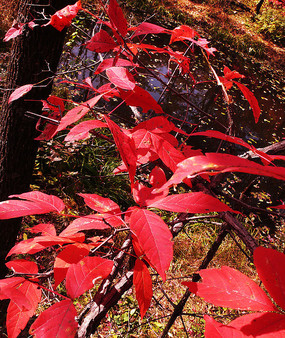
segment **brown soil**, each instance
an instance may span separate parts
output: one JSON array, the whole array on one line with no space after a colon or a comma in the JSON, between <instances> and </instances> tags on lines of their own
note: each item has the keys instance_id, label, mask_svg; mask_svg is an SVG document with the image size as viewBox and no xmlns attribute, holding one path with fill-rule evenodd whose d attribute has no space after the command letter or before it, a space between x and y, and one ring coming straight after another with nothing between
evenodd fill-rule
<instances>
[{"instance_id":1,"label":"brown soil","mask_svg":"<svg viewBox=\"0 0 285 338\"><path fill-rule=\"evenodd\" d=\"M246 34L251 41L259 42L263 47L265 51L262 62L267 69L274 69L278 72L284 72L285 64L285 49L280 47L264 38L261 34L257 34L254 28L254 24L250 25L250 20L254 17L255 3L251 4L250 13L242 8L238 8L239 4L245 5L239 1L221 0L219 4L217 0L214 6L212 1L202 3L198 3L190 0L168 0L164 5L170 12L174 10L179 11L184 14L186 18L191 18L195 25L197 25L196 29L201 31L201 29L205 32L218 24L223 28L235 36L243 38ZM228 11L230 2L235 4L237 9L236 11ZM230 12L234 12L234 14L229 14Z\"/></svg>"}]
</instances>

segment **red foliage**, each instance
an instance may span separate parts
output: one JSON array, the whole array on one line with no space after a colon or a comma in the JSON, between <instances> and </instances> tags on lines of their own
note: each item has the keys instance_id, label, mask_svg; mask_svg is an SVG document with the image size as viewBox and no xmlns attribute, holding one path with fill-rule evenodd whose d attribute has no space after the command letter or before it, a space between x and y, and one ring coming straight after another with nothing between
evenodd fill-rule
<instances>
[{"instance_id":1,"label":"red foliage","mask_svg":"<svg viewBox=\"0 0 285 338\"><path fill-rule=\"evenodd\" d=\"M24 85L18 88L11 94L9 98L8 103L10 103L18 99L23 96L30 91L33 87L33 85L31 84L26 84L28 85Z\"/></svg>"},{"instance_id":2,"label":"red foliage","mask_svg":"<svg viewBox=\"0 0 285 338\"><path fill-rule=\"evenodd\" d=\"M64 300L56 303L46 310L40 314L36 321L32 325L30 329L30 334L34 335L34 337L43 338L56 337L69 338L74 336L76 332L78 325L75 319L77 313L75 308L71 300Z\"/></svg>"},{"instance_id":3,"label":"red foliage","mask_svg":"<svg viewBox=\"0 0 285 338\"><path fill-rule=\"evenodd\" d=\"M107 52L111 50L117 46L116 42L113 39L105 30L100 30L100 31L93 36L92 36L91 40L87 41L86 48L90 50L98 53L102 53Z\"/></svg>"},{"instance_id":4,"label":"red foliage","mask_svg":"<svg viewBox=\"0 0 285 338\"><path fill-rule=\"evenodd\" d=\"M250 336L256 337L260 335L264 337L283 337L285 333L285 314L277 308L263 290L254 282L240 272L228 267L223 267L220 269L214 269L202 270L198 273L202 276L202 283L186 282L182 283L187 286L192 292L217 306L229 307L235 309L258 311L264 311L260 313L253 313L245 315L234 320L227 325L220 324L210 317L205 316L206 325L205 330L205 337L221 338L226 336L235 338ZM283 267L285 260L285 255L275 250L262 247L257 247L254 252L254 263L257 269L258 275L269 293L277 304L284 312L285 306L285 275ZM267 311L275 311L274 313Z\"/></svg>"},{"instance_id":5,"label":"red foliage","mask_svg":"<svg viewBox=\"0 0 285 338\"><path fill-rule=\"evenodd\" d=\"M50 21L45 25L50 25L52 26L59 31L61 31L65 28L70 26L73 18L75 17L80 9L82 9L81 5L81 1L79 0L73 5L69 5L58 11L54 14L52 15Z\"/></svg>"},{"instance_id":6,"label":"red foliage","mask_svg":"<svg viewBox=\"0 0 285 338\"><path fill-rule=\"evenodd\" d=\"M76 320L77 312L73 300L92 288L97 280L106 279L108 283L113 281L113 276L109 277L116 267L109 253L106 257L104 251L112 242L112 237L122 230L131 234L133 251L125 252L134 256L133 280L142 319L152 300L152 280L148 267L152 268L165 280L173 255L172 233L162 217L147 208L155 208L177 213L188 214L219 212L240 213L207 192L197 190L169 195L169 187L179 185L185 190L192 186L191 179L199 175L211 184L210 176L230 172L239 172L272 177L281 180L285 179L284 168L271 165L272 160L285 158L267 155L237 137L227 135L217 130L210 130L189 135L169 120L158 102L143 88L138 85L135 78L137 69L142 65L137 55L141 50L147 53L163 53L178 65L183 74L189 74L189 57L168 47L159 47L139 42L141 35L166 33L171 36L169 44L181 41L205 50L209 57L215 50L189 26L184 25L171 30L145 22L135 27L129 27L122 10L115 0L110 0L109 5L105 10L111 22L99 20L108 30L101 29L85 44L86 48L97 53L114 52L113 57L103 60L94 74L105 72L109 81L96 90L90 76L77 86L93 93L83 103L77 104L62 117L64 102L59 98L52 96L43 102L45 110L51 110L50 118L54 118L58 125L47 124L38 140L47 140L71 126L65 141L73 142L87 138L94 128L108 128L123 162L117 171L128 171L134 203L140 205L131 207L123 214L119 205L109 198L95 194L79 193L86 205L92 209L93 214L81 216L67 215L74 218L58 236L53 224L41 223L29 229L31 233L40 235L18 242L7 255L32 255L46 249L54 251L53 275L55 288L61 283L65 286L67 296L60 295L63 299L41 313L31 326L30 333L37 337L74 337L79 326ZM270 338L274 334L284 334L284 316L261 288L247 277L233 269L224 266L221 270L213 269L200 271L203 283L188 282L184 283L193 292L216 305L262 312L243 316L224 326L206 315L206 337L242 337L248 334L255 336L261 333ZM16 337L35 313L42 296L40 288L46 288L40 281L37 264L32 261L20 259L6 263L16 276L0 280L0 299L10 299L7 317L7 329L10 337ZM12 196L9 200L0 203L0 220L52 212L60 218L65 207L64 201L55 196L35 191ZM285 310L285 276L284 272L285 256L271 249L257 248L254 253L254 262L261 280L278 306ZM75 124L93 110L101 99L108 102L113 96L122 99L126 105L141 108L144 117L152 110L156 116L138 124L132 129L122 128L107 115L97 111L91 119ZM200 149L194 150L184 142L190 136L204 136L216 138L244 147L259 155L265 166L227 153L203 153ZM224 66L224 76L219 78L226 90L236 84L250 104L256 123L260 115L260 108L252 92L242 84L232 80L245 77ZM82 7L79 0L75 5L68 6L54 14L48 23L60 31L69 25ZM15 90L9 98L9 103L21 97L33 88L33 84L27 84ZM22 23L6 33L5 41L22 33ZM106 239L89 236L89 230L112 234ZM149 165L149 170L137 176L143 164ZM275 207L284 210L284 204ZM49 293L57 293L53 288Z\"/></svg>"},{"instance_id":7,"label":"red foliage","mask_svg":"<svg viewBox=\"0 0 285 338\"><path fill-rule=\"evenodd\" d=\"M173 245L171 241L172 236L167 226L163 220L157 215L149 210L141 209L135 209L131 212L130 221L130 227L131 231L135 234L141 249L146 256L151 265L155 268L164 281L167 278L165 273L168 269L173 255Z\"/></svg>"},{"instance_id":8,"label":"red foliage","mask_svg":"<svg viewBox=\"0 0 285 338\"><path fill-rule=\"evenodd\" d=\"M139 305L141 316L141 318L143 318L150 305L152 297L152 280L147 267L140 259L137 259L135 263L134 270L134 275L133 280L136 292L136 297Z\"/></svg>"}]
</instances>

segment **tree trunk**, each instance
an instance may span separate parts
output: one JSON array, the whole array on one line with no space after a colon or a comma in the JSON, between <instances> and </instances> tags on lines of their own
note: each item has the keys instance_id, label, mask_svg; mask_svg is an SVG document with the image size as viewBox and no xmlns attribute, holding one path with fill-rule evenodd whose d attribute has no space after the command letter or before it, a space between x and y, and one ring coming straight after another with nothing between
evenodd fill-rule
<instances>
[{"instance_id":1,"label":"tree trunk","mask_svg":"<svg viewBox=\"0 0 285 338\"><path fill-rule=\"evenodd\" d=\"M31 180L38 144L34 139L36 135L36 120L25 115L26 110L40 114L42 107L41 99L45 99L50 95L53 81L52 77L56 71L62 51L66 30L59 32L51 26L41 27L48 21L42 17L42 12L48 17L56 11L69 4L73 4L77 1L65 0L20 0L17 22L26 23L34 19L38 26L32 30L26 25L22 33L13 43L10 61L8 68L7 83L2 106L0 130L0 201L7 199L9 195L28 191ZM6 269L4 264L6 254L14 244L20 227L20 219L0 221L0 279L6 275ZM40 84L21 99L8 104L8 99L11 93L8 89L13 89L26 84Z\"/></svg>"},{"instance_id":2,"label":"tree trunk","mask_svg":"<svg viewBox=\"0 0 285 338\"><path fill-rule=\"evenodd\" d=\"M256 14L258 15L260 12L260 10L264 2L264 0L260 0L256 6Z\"/></svg>"}]
</instances>

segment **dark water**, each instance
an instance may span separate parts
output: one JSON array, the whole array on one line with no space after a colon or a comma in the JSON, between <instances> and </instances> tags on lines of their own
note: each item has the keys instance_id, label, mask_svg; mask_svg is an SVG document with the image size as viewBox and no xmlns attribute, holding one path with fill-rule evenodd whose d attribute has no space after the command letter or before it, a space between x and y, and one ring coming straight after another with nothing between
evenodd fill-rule
<instances>
[{"instance_id":1,"label":"dark water","mask_svg":"<svg viewBox=\"0 0 285 338\"><path fill-rule=\"evenodd\" d=\"M170 85L210 116L206 116L187 104L180 98L169 90L163 91L163 86L160 81L141 69L141 75L136 77L137 83L150 92L153 97L160 103L165 113L175 118L176 123L188 132L212 129L227 133L228 119L222 96L218 95L218 89L213 76L205 59L196 47L195 54L188 52L191 62L190 69L191 75L186 78L179 75L179 70L176 69L176 65L173 61L168 69L169 55L158 53L152 54L141 53L139 58L145 65L150 67L157 76L165 82L169 81L172 74ZM238 80L249 88L257 98L262 112L258 123L254 122L253 113L248 103L236 86L228 91L234 102L231 115L233 121L233 133L256 147L263 147L281 140L284 136L284 114L285 102L283 97L278 96L274 88L264 85L261 79L258 79L258 74L252 74L250 78ZM71 47L67 48L61 63L63 69L74 67L81 69L77 72L67 74L71 79L81 82L88 76L92 78L94 87L98 87L106 82L104 74L94 77L95 62L99 62L99 57L85 48L76 38ZM218 75L222 77L224 60L210 56L210 62ZM170 38L162 35L162 39L154 37L143 43L151 43L154 38L157 45L163 46ZM87 92L79 91L74 98L79 100L86 99ZM207 145L205 150L215 151L214 147ZM242 65L234 65L243 74ZM193 86L192 75L199 83ZM84 69L84 65L93 65L93 67ZM206 145L209 141L203 141ZM193 139L194 144L198 142ZM220 124L225 125L224 129ZM113 56L109 53L108 57Z\"/></svg>"}]
</instances>

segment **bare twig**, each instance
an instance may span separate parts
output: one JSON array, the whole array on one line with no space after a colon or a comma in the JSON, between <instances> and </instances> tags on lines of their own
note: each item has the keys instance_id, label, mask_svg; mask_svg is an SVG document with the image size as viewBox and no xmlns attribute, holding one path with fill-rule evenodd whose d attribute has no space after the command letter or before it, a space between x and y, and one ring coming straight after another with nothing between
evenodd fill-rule
<instances>
[{"instance_id":1,"label":"bare twig","mask_svg":"<svg viewBox=\"0 0 285 338\"><path fill-rule=\"evenodd\" d=\"M209 250L206 256L201 264L199 268L199 270L204 269L206 268L213 258L223 241L227 234L228 230L227 231L228 226L225 222L222 227L216 239ZM191 293L190 292L188 288L184 294L178 304L176 305L172 314L162 333L161 338L166 337L167 337L169 331L171 327L175 321L177 317L181 316L182 314L183 309ZM199 274L194 274L192 281L197 282L200 278Z\"/></svg>"}]
</instances>

